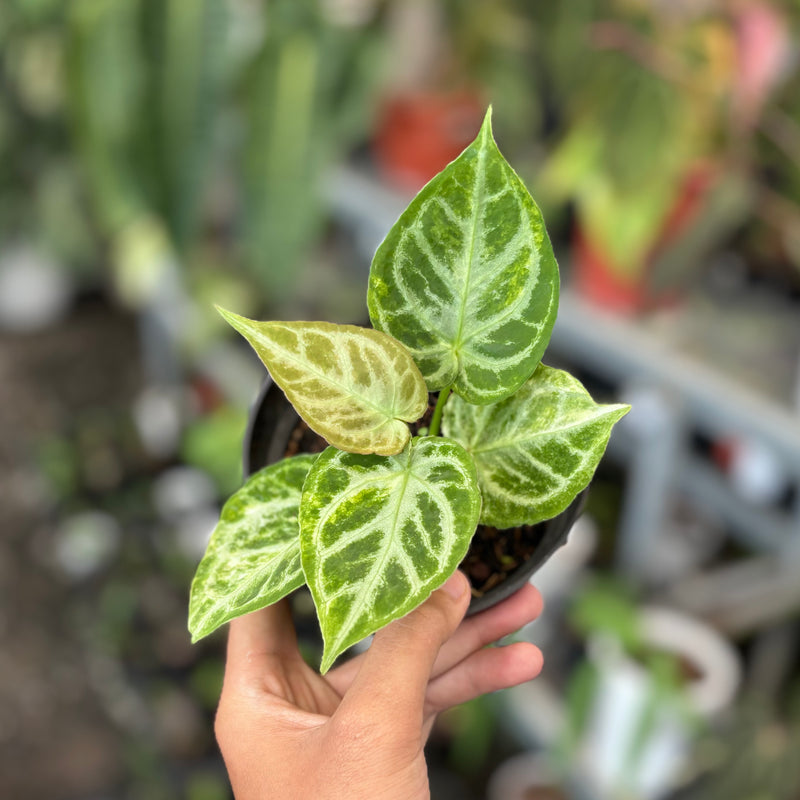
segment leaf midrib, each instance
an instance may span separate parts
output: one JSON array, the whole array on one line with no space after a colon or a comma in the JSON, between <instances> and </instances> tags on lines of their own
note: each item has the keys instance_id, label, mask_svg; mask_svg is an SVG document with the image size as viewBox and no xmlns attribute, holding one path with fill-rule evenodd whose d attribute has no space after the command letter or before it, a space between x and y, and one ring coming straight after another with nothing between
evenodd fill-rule
<instances>
[{"instance_id":1,"label":"leaf midrib","mask_svg":"<svg viewBox=\"0 0 800 800\"><path fill-rule=\"evenodd\" d=\"M484 331L501 326L507 319L515 315L520 308L530 303L535 287L541 279L541 271L539 267L541 260L541 254L532 246L533 261L537 268L535 276L536 280L535 285L527 288L513 303L505 307L501 313L485 323L474 328L468 337L459 344L463 346L479 337ZM543 322L523 319L521 321L527 324L530 323L537 331L543 327ZM552 306L552 293L548 305L548 312ZM515 257L519 249L513 253ZM520 236L518 232L515 236Z\"/></svg>"},{"instance_id":2,"label":"leaf midrib","mask_svg":"<svg viewBox=\"0 0 800 800\"><path fill-rule=\"evenodd\" d=\"M401 478L402 484L397 496L394 512L391 516L391 533L383 538L384 546L379 556L380 562L376 559L368 573L365 590L358 593L365 601L359 604L355 602L351 603L347 616L339 627L343 635L339 636L336 640L334 649L338 650L342 642L346 640L347 636L351 631L354 620L358 619L365 607L369 607L374 587L377 580L383 573L384 566L392 549L391 545L395 538L395 532L401 503L411 476L411 452L409 451Z\"/></svg>"},{"instance_id":3,"label":"leaf midrib","mask_svg":"<svg viewBox=\"0 0 800 800\"><path fill-rule=\"evenodd\" d=\"M458 328L453 345L458 363L458 372L460 372L460 350L463 344L462 337L466 313L467 301L470 293L469 288L474 265L478 230L482 227L482 213L484 205L485 164L487 152L486 135L482 138L478 152L476 171L475 185L478 190L476 200L473 206L471 225L471 233L469 245L469 256L467 260L467 268L463 283L463 288L459 313Z\"/></svg>"},{"instance_id":4,"label":"leaf midrib","mask_svg":"<svg viewBox=\"0 0 800 800\"><path fill-rule=\"evenodd\" d=\"M518 443L526 443L539 438L549 438L569 431L612 414L619 409L612 408L582 420L578 420L570 424L549 428L545 431L525 434L524 432L510 440L498 440L486 445L471 448L472 454L485 453L501 449L517 449Z\"/></svg>"}]
</instances>

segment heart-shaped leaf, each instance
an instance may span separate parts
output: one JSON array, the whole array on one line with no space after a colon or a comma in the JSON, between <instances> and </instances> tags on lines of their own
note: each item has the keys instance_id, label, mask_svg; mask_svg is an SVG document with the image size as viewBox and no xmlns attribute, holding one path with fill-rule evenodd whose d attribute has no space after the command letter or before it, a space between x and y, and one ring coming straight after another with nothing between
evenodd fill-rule
<instances>
[{"instance_id":1,"label":"heart-shaped leaf","mask_svg":"<svg viewBox=\"0 0 800 800\"><path fill-rule=\"evenodd\" d=\"M300 554L298 515L302 486L316 456L304 454L292 457L258 471L226 502L192 584L189 614L189 627L193 642L209 634L225 622L249 612L271 605L304 583Z\"/></svg>"},{"instance_id":2,"label":"heart-shaped leaf","mask_svg":"<svg viewBox=\"0 0 800 800\"><path fill-rule=\"evenodd\" d=\"M604 405L596 404L580 382L565 372L540 365L529 381L512 397L492 406L473 406L454 396L444 408L443 429L445 434L461 442L475 460L483 501L481 522L500 528L531 524L550 518L564 510L578 493L588 485L605 450L613 425L629 411L629 406L620 404Z\"/></svg>"},{"instance_id":3,"label":"heart-shaped leaf","mask_svg":"<svg viewBox=\"0 0 800 800\"><path fill-rule=\"evenodd\" d=\"M343 650L416 607L450 576L465 555L479 517L480 501L473 460L457 442L438 437L414 438L402 453L391 457L353 455L329 447L319 456L304 485L300 516L302 563L316 606L325 645L321 668L324 673Z\"/></svg>"},{"instance_id":4,"label":"heart-shaped leaf","mask_svg":"<svg viewBox=\"0 0 800 800\"><path fill-rule=\"evenodd\" d=\"M428 396L425 383L409 352L389 335L371 329L321 322L259 322L219 309L223 317L248 340L297 411L313 430L337 448L356 453L390 455L400 452L411 438L407 423L419 419L427 408Z\"/></svg>"},{"instance_id":5,"label":"heart-shaped leaf","mask_svg":"<svg viewBox=\"0 0 800 800\"><path fill-rule=\"evenodd\" d=\"M480 404L495 403L516 391L534 373L550 337L558 306L559 274L540 211L520 179L502 156L493 140L489 112L475 141L419 193L399 219L377 251L371 266L368 294L369 313L374 327L390 334L409 348L432 392L453 384L455 392L470 402Z\"/></svg>"}]
</instances>

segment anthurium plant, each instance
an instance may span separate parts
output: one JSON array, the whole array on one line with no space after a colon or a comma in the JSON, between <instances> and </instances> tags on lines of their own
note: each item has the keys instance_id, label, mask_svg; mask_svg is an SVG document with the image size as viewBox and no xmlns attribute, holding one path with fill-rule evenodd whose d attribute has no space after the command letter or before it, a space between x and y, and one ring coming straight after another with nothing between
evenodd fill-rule
<instances>
[{"instance_id":1,"label":"anthurium plant","mask_svg":"<svg viewBox=\"0 0 800 800\"><path fill-rule=\"evenodd\" d=\"M474 143L420 191L381 244L371 265L367 301L373 329L322 322L252 321L221 309L223 317L248 340L302 419L330 444L320 455L296 454L256 472L226 503L192 585L189 626L195 641L237 616L270 605L306 583L314 599L324 642L323 673L345 649L416 607L450 576L465 556L479 522L499 529L533 524L561 513L590 481L615 423L628 411L628 405L597 405L575 377L540 364L557 315L559 271L539 208L493 141L490 109ZM429 424L411 433L428 408L430 392L437 399Z\"/></svg>"}]
</instances>

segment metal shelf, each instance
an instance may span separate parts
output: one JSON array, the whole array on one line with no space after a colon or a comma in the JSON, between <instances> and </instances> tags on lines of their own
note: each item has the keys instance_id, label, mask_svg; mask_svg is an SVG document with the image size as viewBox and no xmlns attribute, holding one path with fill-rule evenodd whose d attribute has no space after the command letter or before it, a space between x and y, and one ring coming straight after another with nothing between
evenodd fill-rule
<instances>
[{"instance_id":1,"label":"metal shelf","mask_svg":"<svg viewBox=\"0 0 800 800\"><path fill-rule=\"evenodd\" d=\"M597 308L566 289L562 293L558 316L549 349L576 359L594 371L619 383L643 382L658 385L662 391L683 403L696 424L708 432L724 436L732 431L749 433L770 446L800 476L800 412L788 403L781 403L725 374L713 366L681 353L643 324Z\"/></svg>"},{"instance_id":2,"label":"metal shelf","mask_svg":"<svg viewBox=\"0 0 800 800\"><path fill-rule=\"evenodd\" d=\"M567 290L563 294L549 352L620 387L620 396L635 407L616 432L610 454L628 466L630 479L620 532L619 560L622 567L633 574L646 571L658 537L665 528L669 497L676 493L698 506L711 510L728 525L732 534L744 545L755 550L800 557L800 415L788 398L781 399L746 385L710 363L680 352L661 332L650 330L645 323L598 309ZM774 455L796 493L792 507L785 508L749 503L720 471L691 451L690 437L699 433L712 440L738 437L757 440Z\"/></svg>"}]
</instances>

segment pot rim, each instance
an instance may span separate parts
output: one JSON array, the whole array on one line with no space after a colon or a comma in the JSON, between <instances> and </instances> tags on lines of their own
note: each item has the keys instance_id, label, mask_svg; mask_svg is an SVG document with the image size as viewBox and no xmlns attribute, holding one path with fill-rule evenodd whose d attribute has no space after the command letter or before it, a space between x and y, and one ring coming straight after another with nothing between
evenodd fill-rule
<instances>
[{"instance_id":1,"label":"pot rim","mask_svg":"<svg viewBox=\"0 0 800 800\"><path fill-rule=\"evenodd\" d=\"M694 708L703 715L712 716L730 704L741 681L741 663L732 645L717 631L699 619L669 607L652 605L643 607L639 613L645 638L650 645L666 651L684 659L696 669L700 676L687 684L687 690Z\"/></svg>"}]
</instances>

